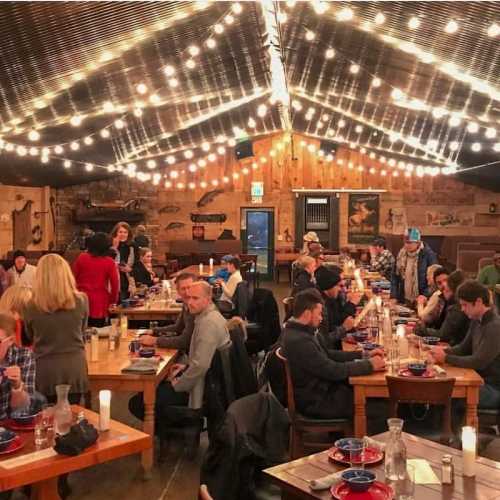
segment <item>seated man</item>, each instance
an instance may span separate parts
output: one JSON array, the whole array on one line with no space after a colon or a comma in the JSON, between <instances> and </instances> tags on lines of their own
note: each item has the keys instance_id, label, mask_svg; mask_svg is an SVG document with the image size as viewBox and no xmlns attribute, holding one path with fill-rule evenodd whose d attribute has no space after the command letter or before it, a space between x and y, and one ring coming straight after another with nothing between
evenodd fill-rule
<instances>
[{"instance_id":1,"label":"seated man","mask_svg":"<svg viewBox=\"0 0 500 500\"><path fill-rule=\"evenodd\" d=\"M325 271L318 276L317 281L317 286L320 291L324 305L322 311L322 321L319 328L319 340L325 347L333 349L341 349L341 341L345 336L347 332L353 328L354 322L355 306L352 315L345 316L340 324L339 319L340 313L338 301L342 291L343 281L340 275L330 270L325 268Z\"/></svg>"},{"instance_id":2,"label":"seated man","mask_svg":"<svg viewBox=\"0 0 500 500\"><path fill-rule=\"evenodd\" d=\"M307 255L302 255L296 262L296 271L294 274L294 280L291 295L294 296L299 292L309 288L316 288L315 274L316 266L316 261L314 258Z\"/></svg>"},{"instance_id":3,"label":"seated man","mask_svg":"<svg viewBox=\"0 0 500 500\"><path fill-rule=\"evenodd\" d=\"M11 411L29 406L35 391L35 360L32 352L29 348L20 347L15 344L15 339L16 321L12 316L1 313L0 316L0 420L7 418Z\"/></svg>"},{"instance_id":4,"label":"seated man","mask_svg":"<svg viewBox=\"0 0 500 500\"><path fill-rule=\"evenodd\" d=\"M372 271L378 272L389 281L391 280L395 261L393 254L387 249L385 238L378 237L374 239L369 248L370 254L370 267Z\"/></svg>"},{"instance_id":5,"label":"seated man","mask_svg":"<svg viewBox=\"0 0 500 500\"><path fill-rule=\"evenodd\" d=\"M434 265L427 268L429 270L435 267L432 274L432 281L436 289L429 299L425 295L420 295L417 299L417 309L418 317L423 321L426 326L439 329L444 319L444 312L446 304L446 300L443 294L445 289L449 273L444 267L438 265Z\"/></svg>"},{"instance_id":6,"label":"seated man","mask_svg":"<svg viewBox=\"0 0 500 500\"><path fill-rule=\"evenodd\" d=\"M500 319L490 302L490 295L487 288L474 280L467 280L457 289L457 298L463 311L471 320L470 327L466 337L460 344L449 348L433 347L431 352L435 362L440 363L444 362L458 367L474 369L484 380L484 385L479 388L479 408L488 409L500 409Z\"/></svg>"},{"instance_id":7,"label":"seated man","mask_svg":"<svg viewBox=\"0 0 500 500\"><path fill-rule=\"evenodd\" d=\"M194 316L194 330L190 342L189 353L184 362L172 365L167 379L159 384L157 391L155 414L157 419L161 424L170 425L180 423L172 421L169 406L188 406L193 409L202 408L205 379L205 375L210 367L215 351L230 341L225 319L221 315L212 302L212 287L204 281L195 281L188 289L186 303L190 313ZM138 394L129 400L129 409L138 419L144 419L144 404L142 394Z\"/></svg>"},{"instance_id":8,"label":"seated man","mask_svg":"<svg viewBox=\"0 0 500 500\"><path fill-rule=\"evenodd\" d=\"M189 311L187 304L188 292L190 287L196 280L196 276L191 273L182 273L177 276L175 283L178 297L182 300L183 304L182 310L176 320L175 324L154 329L153 335L141 335L140 340L141 344L147 346L157 346L163 348L168 348L181 350L187 353L189 349L191 338L194 328L194 317Z\"/></svg>"},{"instance_id":9,"label":"seated man","mask_svg":"<svg viewBox=\"0 0 500 500\"><path fill-rule=\"evenodd\" d=\"M444 291L444 296L446 300L446 310L443 322L439 329L428 328L421 324L417 326L415 333L420 336L432 336L439 337L443 342L447 342L452 346L459 344L465 337L468 331L470 322L469 318L464 313L455 298L456 291L466 278L464 274L461 270L457 270L450 274L447 280Z\"/></svg>"},{"instance_id":10,"label":"seated man","mask_svg":"<svg viewBox=\"0 0 500 500\"><path fill-rule=\"evenodd\" d=\"M372 351L369 359L361 359L361 352L346 352L325 349L319 342L315 333L322 320L323 302L320 294L315 290L306 290L297 294L294 303L293 317L286 323L283 335L283 353L287 357L292 374L297 408L304 415L320 418L347 418L353 415L353 392L348 382L350 376L371 374L374 370L385 370L385 362L379 350Z\"/></svg>"},{"instance_id":11,"label":"seated man","mask_svg":"<svg viewBox=\"0 0 500 500\"><path fill-rule=\"evenodd\" d=\"M214 275L208 278L208 282L212 285L216 284L217 280L221 279L226 282L229 280L230 274L227 268L227 262L231 260L233 256L231 255L224 255L221 259L221 267L216 271Z\"/></svg>"},{"instance_id":12,"label":"seated man","mask_svg":"<svg viewBox=\"0 0 500 500\"><path fill-rule=\"evenodd\" d=\"M222 288L222 294L220 298L217 302L217 305L221 311L228 312L232 310L234 306L233 302L233 298L237 285L243 280L240 272L241 260L237 257L231 256L226 262L227 271L229 272L229 278L227 282L220 278L216 280L216 284Z\"/></svg>"},{"instance_id":13,"label":"seated man","mask_svg":"<svg viewBox=\"0 0 500 500\"><path fill-rule=\"evenodd\" d=\"M20 250L16 250L13 255L14 265L7 271L9 286L12 286L16 284L32 287L35 279L36 267L28 263L25 253Z\"/></svg>"},{"instance_id":14,"label":"seated man","mask_svg":"<svg viewBox=\"0 0 500 500\"><path fill-rule=\"evenodd\" d=\"M497 251L493 257L493 264L483 267L480 271L477 278L478 282L484 285L493 291L493 295L495 298L495 302L498 310L500 310L500 292L497 288L500 284L500 252Z\"/></svg>"}]
</instances>

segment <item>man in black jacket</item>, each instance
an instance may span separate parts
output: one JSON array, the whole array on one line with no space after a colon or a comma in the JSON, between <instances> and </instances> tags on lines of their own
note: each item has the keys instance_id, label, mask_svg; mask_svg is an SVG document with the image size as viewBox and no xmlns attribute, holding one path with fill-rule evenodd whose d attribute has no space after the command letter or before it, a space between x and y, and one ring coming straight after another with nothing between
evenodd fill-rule
<instances>
[{"instance_id":1,"label":"man in black jacket","mask_svg":"<svg viewBox=\"0 0 500 500\"><path fill-rule=\"evenodd\" d=\"M370 374L374 371L385 369L385 362L380 350L372 351L369 359L362 359L362 352L346 352L324 348L319 342L315 333L322 320L323 300L316 290L308 290L298 293L294 302L293 317L286 323L283 338L283 349L290 366L294 387L297 409L305 415L321 418L345 418L353 415L353 391L347 380L351 376Z\"/></svg>"}]
</instances>

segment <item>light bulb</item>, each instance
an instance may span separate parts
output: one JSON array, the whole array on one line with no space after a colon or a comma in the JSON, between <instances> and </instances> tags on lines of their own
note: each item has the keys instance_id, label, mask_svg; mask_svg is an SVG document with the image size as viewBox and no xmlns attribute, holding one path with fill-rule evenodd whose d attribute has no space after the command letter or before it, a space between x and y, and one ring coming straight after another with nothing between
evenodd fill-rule
<instances>
[{"instance_id":1,"label":"light bulb","mask_svg":"<svg viewBox=\"0 0 500 500\"><path fill-rule=\"evenodd\" d=\"M146 85L143 83L141 83L136 86L136 91L140 94L146 94L148 90Z\"/></svg>"},{"instance_id":2,"label":"light bulb","mask_svg":"<svg viewBox=\"0 0 500 500\"><path fill-rule=\"evenodd\" d=\"M287 22L288 18L287 14L284 12L280 12L277 14L277 18L278 22L282 24Z\"/></svg>"},{"instance_id":3,"label":"light bulb","mask_svg":"<svg viewBox=\"0 0 500 500\"><path fill-rule=\"evenodd\" d=\"M63 163L64 168L70 168L71 166L71 161L69 160L65 160Z\"/></svg>"},{"instance_id":4,"label":"light bulb","mask_svg":"<svg viewBox=\"0 0 500 500\"><path fill-rule=\"evenodd\" d=\"M431 53L425 52L421 52L418 56L422 62L427 63L425 64L430 64L435 61L435 58L433 54Z\"/></svg>"},{"instance_id":5,"label":"light bulb","mask_svg":"<svg viewBox=\"0 0 500 500\"><path fill-rule=\"evenodd\" d=\"M44 163L45 164L49 162L49 157L45 156L44 155L41 159L41 163Z\"/></svg>"},{"instance_id":6,"label":"light bulb","mask_svg":"<svg viewBox=\"0 0 500 500\"><path fill-rule=\"evenodd\" d=\"M40 135L38 131L34 130L31 130L28 135L29 140L33 141L37 141L40 139Z\"/></svg>"},{"instance_id":7,"label":"light bulb","mask_svg":"<svg viewBox=\"0 0 500 500\"><path fill-rule=\"evenodd\" d=\"M80 147L78 142L74 141L70 143L70 149L74 151L77 151L79 148Z\"/></svg>"},{"instance_id":8,"label":"light bulb","mask_svg":"<svg viewBox=\"0 0 500 500\"><path fill-rule=\"evenodd\" d=\"M175 78L170 78L168 82L170 87L174 88L178 86L179 83L177 79Z\"/></svg>"},{"instance_id":9,"label":"light bulb","mask_svg":"<svg viewBox=\"0 0 500 500\"><path fill-rule=\"evenodd\" d=\"M260 104L257 109L257 113L259 117L263 117L265 116L267 112L267 108L265 104Z\"/></svg>"},{"instance_id":10,"label":"light bulb","mask_svg":"<svg viewBox=\"0 0 500 500\"><path fill-rule=\"evenodd\" d=\"M27 153L28 152L26 147L22 146L18 146L16 149L17 154L20 156L25 156Z\"/></svg>"},{"instance_id":11,"label":"light bulb","mask_svg":"<svg viewBox=\"0 0 500 500\"><path fill-rule=\"evenodd\" d=\"M92 137L88 136L86 137L85 137L83 141L85 145L90 145L94 142L93 141Z\"/></svg>"},{"instance_id":12,"label":"light bulb","mask_svg":"<svg viewBox=\"0 0 500 500\"><path fill-rule=\"evenodd\" d=\"M496 152L500 152L500 143L495 143L493 147L493 150Z\"/></svg>"},{"instance_id":13,"label":"light bulb","mask_svg":"<svg viewBox=\"0 0 500 500\"><path fill-rule=\"evenodd\" d=\"M146 164L148 168L152 169L156 167L156 161L152 159L148 160Z\"/></svg>"},{"instance_id":14,"label":"light bulb","mask_svg":"<svg viewBox=\"0 0 500 500\"><path fill-rule=\"evenodd\" d=\"M196 64L196 62L192 59L188 59L185 64L187 68L191 69L195 68Z\"/></svg>"},{"instance_id":15,"label":"light bulb","mask_svg":"<svg viewBox=\"0 0 500 500\"><path fill-rule=\"evenodd\" d=\"M374 77L372 80L372 86L375 87L380 87L382 82L381 83L381 79L377 77Z\"/></svg>"},{"instance_id":16,"label":"light bulb","mask_svg":"<svg viewBox=\"0 0 500 500\"><path fill-rule=\"evenodd\" d=\"M88 163L86 163L85 166L85 170L89 172L93 170L93 168L94 168L92 164Z\"/></svg>"},{"instance_id":17,"label":"light bulb","mask_svg":"<svg viewBox=\"0 0 500 500\"><path fill-rule=\"evenodd\" d=\"M207 142L203 142L201 146L203 151L204 151L208 152L210 148L210 144Z\"/></svg>"},{"instance_id":18,"label":"light bulb","mask_svg":"<svg viewBox=\"0 0 500 500\"><path fill-rule=\"evenodd\" d=\"M234 22L234 17L230 14L229 14L224 17L224 19L225 23L229 25L233 24Z\"/></svg>"},{"instance_id":19,"label":"light bulb","mask_svg":"<svg viewBox=\"0 0 500 500\"><path fill-rule=\"evenodd\" d=\"M108 138L110 137L110 133L108 129L102 129L100 132L100 136L103 138Z\"/></svg>"},{"instance_id":20,"label":"light bulb","mask_svg":"<svg viewBox=\"0 0 500 500\"><path fill-rule=\"evenodd\" d=\"M143 112L141 108L135 108L133 114L134 112L134 116L139 117L141 117L143 114Z\"/></svg>"},{"instance_id":21,"label":"light bulb","mask_svg":"<svg viewBox=\"0 0 500 500\"><path fill-rule=\"evenodd\" d=\"M481 144L477 142L475 143L473 143L471 147L472 151L477 152L479 152L481 149Z\"/></svg>"},{"instance_id":22,"label":"light bulb","mask_svg":"<svg viewBox=\"0 0 500 500\"><path fill-rule=\"evenodd\" d=\"M307 41L311 41L315 39L315 33L307 29L305 37Z\"/></svg>"},{"instance_id":23,"label":"light bulb","mask_svg":"<svg viewBox=\"0 0 500 500\"><path fill-rule=\"evenodd\" d=\"M346 124L345 120L341 119L340 121L339 119L338 126L340 128L344 128Z\"/></svg>"},{"instance_id":24,"label":"light bulb","mask_svg":"<svg viewBox=\"0 0 500 500\"><path fill-rule=\"evenodd\" d=\"M205 168L207 164L206 160L202 159L198 160L198 166L201 168Z\"/></svg>"},{"instance_id":25,"label":"light bulb","mask_svg":"<svg viewBox=\"0 0 500 500\"><path fill-rule=\"evenodd\" d=\"M210 153L207 157L208 161L210 162L214 162L216 160L217 156L215 153Z\"/></svg>"},{"instance_id":26,"label":"light bulb","mask_svg":"<svg viewBox=\"0 0 500 500\"><path fill-rule=\"evenodd\" d=\"M149 97L149 101L154 104L159 104L161 100L160 97L156 94L151 94Z\"/></svg>"},{"instance_id":27,"label":"light bulb","mask_svg":"<svg viewBox=\"0 0 500 500\"><path fill-rule=\"evenodd\" d=\"M449 149L452 151L457 151L459 147L459 143L457 141L453 141L449 143Z\"/></svg>"},{"instance_id":28,"label":"light bulb","mask_svg":"<svg viewBox=\"0 0 500 500\"><path fill-rule=\"evenodd\" d=\"M198 169L198 167L194 164L190 164L188 167L189 172L193 173L197 171Z\"/></svg>"},{"instance_id":29,"label":"light bulb","mask_svg":"<svg viewBox=\"0 0 500 500\"><path fill-rule=\"evenodd\" d=\"M461 122L461 118L460 117L456 115L452 115L449 119L448 124L452 127L458 126Z\"/></svg>"},{"instance_id":30,"label":"light bulb","mask_svg":"<svg viewBox=\"0 0 500 500\"><path fill-rule=\"evenodd\" d=\"M359 72L360 66L356 64L352 64L349 69L350 73L353 74L357 74Z\"/></svg>"},{"instance_id":31,"label":"light bulb","mask_svg":"<svg viewBox=\"0 0 500 500\"><path fill-rule=\"evenodd\" d=\"M355 128L355 132L359 134L360 133L363 131L363 127L361 125L357 125Z\"/></svg>"},{"instance_id":32,"label":"light bulb","mask_svg":"<svg viewBox=\"0 0 500 500\"><path fill-rule=\"evenodd\" d=\"M72 79L76 82L81 81L84 77L84 75L82 73L78 72L72 75Z\"/></svg>"},{"instance_id":33,"label":"light bulb","mask_svg":"<svg viewBox=\"0 0 500 500\"><path fill-rule=\"evenodd\" d=\"M248 121L248 127L253 128L255 128L256 124L255 120L251 117L250 117Z\"/></svg>"},{"instance_id":34,"label":"light bulb","mask_svg":"<svg viewBox=\"0 0 500 500\"><path fill-rule=\"evenodd\" d=\"M330 48L325 51L325 56L327 59L331 59L334 58L335 54L335 50L331 48Z\"/></svg>"},{"instance_id":35,"label":"light bulb","mask_svg":"<svg viewBox=\"0 0 500 500\"><path fill-rule=\"evenodd\" d=\"M29 154L32 156L37 156L38 154L38 148L34 147L30 147L32 148L29 148Z\"/></svg>"},{"instance_id":36,"label":"light bulb","mask_svg":"<svg viewBox=\"0 0 500 500\"><path fill-rule=\"evenodd\" d=\"M354 15L353 11L349 8L344 8L337 12L336 17L338 21L347 21L351 20L354 16Z\"/></svg>"},{"instance_id":37,"label":"light bulb","mask_svg":"<svg viewBox=\"0 0 500 500\"><path fill-rule=\"evenodd\" d=\"M174 170L172 170L169 175L170 175L171 180L172 179L176 179L180 176L179 175L178 171Z\"/></svg>"},{"instance_id":38,"label":"light bulb","mask_svg":"<svg viewBox=\"0 0 500 500\"><path fill-rule=\"evenodd\" d=\"M172 186L172 182L168 180L164 183L165 188L171 188Z\"/></svg>"},{"instance_id":39,"label":"light bulb","mask_svg":"<svg viewBox=\"0 0 500 500\"><path fill-rule=\"evenodd\" d=\"M103 108L104 112L109 113L113 112L114 110L114 105L111 101L107 101L103 104Z\"/></svg>"},{"instance_id":40,"label":"light bulb","mask_svg":"<svg viewBox=\"0 0 500 500\"><path fill-rule=\"evenodd\" d=\"M404 92L397 88L394 88L391 93L391 97L395 100L403 100L406 96Z\"/></svg>"},{"instance_id":41,"label":"light bulb","mask_svg":"<svg viewBox=\"0 0 500 500\"><path fill-rule=\"evenodd\" d=\"M439 119L446 115L447 111L443 108L439 107L435 108L434 108L432 112L433 116L437 119Z\"/></svg>"},{"instance_id":42,"label":"light bulb","mask_svg":"<svg viewBox=\"0 0 500 500\"><path fill-rule=\"evenodd\" d=\"M220 155L226 154L225 153L225 148L223 146L219 146L217 149L217 153Z\"/></svg>"},{"instance_id":43,"label":"light bulb","mask_svg":"<svg viewBox=\"0 0 500 500\"><path fill-rule=\"evenodd\" d=\"M186 150L184 153L184 157L187 159L191 159L194 155L192 151L190 150Z\"/></svg>"},{"instance_id":44,"label":"light bulb","mask_svg":"<svg viewBox=\"0 0 500 500\"><path fill-rule=\"evenodd\" d=\"M108 172L112 173L116 170L114 165L110 164L107 167Z\"/></svg>"},{"instance_id":45,"label":"light bulb","mask_svg":"<svg viewBox=\"0 0 500 500\"><path fill-rule=\"evenodd\" d=\"M452 20L450 20L447 24L445 28L445 32L449 34L453 34L454 33L458 30L458 24L456 21Z\"/></svg>"},{"instance_id":46,"label":"light bulb","mask_svg":"<svg viewBox=\"0 0 500 500\"><path fill-rule=\"evenodd\" d=\"M231 7L233 12L238 15L239 14L241 13L243 9L241 4L238 2L234 2Z\"/></svg>"},{"instance_id":47,"label":"light bulb","mask_svg":"<svg viewBox=\"0 0 500 500\"><path fill-rule=\"evenodd\" d=\"M125 122L121 119L117 119L116 121L115 119L114 126L118 129L123 129L125 125Z\"/></svg>"},{"instance_id":48,"label":"light bulb","mask_svg":"<svg viewBox=\"0 0 500 500\"><path fill-rule=\"evenodd\" d=\"M470 122L467 126L467 131L470 133L477 133L479 129L479 125L475 122Z\"/></svg>"},{"instance_id":49,"label":"light bulb","mask_svg":"<svg viewBox=\"0 0 500 500\"><path fill-rule=\"evenodd\" d=\"M188 46L188 51L191 56L193 57L197 56L200 52L200 48L194 45L193 45L189 47Z\"/></svg>"},{"instance_id":50,"label":"light bulb","mask_svg":"<svg viewBox=\"0 0 500 500\"><path fill-rule=\"evenodd\" d=\"M413 17L409 20L408 25L409 29L414 30L418 29L421 23L418 17Z\"/></svg>"},{"instance_id":51,"label":"light bulb","mask_svg":"<svg viewBox=\"0 0 500 500\"><path fill-rule=\"evenodd\" d=\"M192 190L194 190L196 186L197 185L193 182L189 182L188 184L188 188Z\"/></svg>"},{"instance_id":52,"label":"light bulb","mask_svg":"<svg viewBox=\"0 0 500 500\"><path fill-rule=\"evenodd\" d=\"M205 181L201 181L203 182L200 182L200 186L203 190L204 189L207 187L207 183Z\"/></svg>"},{"instance_id":53,"label":"light bulb","mask_svg":"<svg viewBox=\"0 0 500 500\"><path fill-rule=\"evenodd\" d=\"M486 137L492 139L490 138L495 138L497 133L495 128L491 127L490 127L486 129L485 134Z\"/></svg>"},{"instance_id":54,"label":"light bulb","mask_svg":"<svg viewBox=\"0 0 500 500\"><path fill-rule=\"evenodd\" d=\"M493 38L498 36L500 33L500 27L498 24L494 23L488 28L487 32L488 36Z\"/></svg>"},{"instance_id":55,"label":"light bulb","mask_svg":"<svg viewBox=\"0 0 500 500\"><path fill-rule=\"evenodd\" d=\"M214 29L215 33L220 34L222 34L224 31L224 26L222 24L218 23L214 25Z\"/></svg>"},{"instance_id":56,"label":"light bulb","mask_svg":"<svg viewBox=\"0 0 500 500\"><path fill-rule=\"evenodd\" d=\"M375 20L375 24L380 25L382 25L385 21L385 16L383 13L379 12L375 17L374 22Z\"/></svg>"},{"instance_id":57,"label":"light bulb","mask_svg":"<svg viewBox=\"0 0 500 500\"><path fill-rule=\"evenodd\" d=\"M164 74L168 77L169 77L173 76L176 72L175 67L171 65L168 65L164 67Z\"/></svg>"},{"instance_id":58,"label":"light bulb","mask_svg":"<svg viewBox=\"0 0 500 500\"><path fill-rule=\"evenodd\" d=\"M168 156L167 156L165 160L166 160L166 162L170 165L174 164L176 161L174 156L170 155Z\"/></svg>"},{"instance_id":59,"label":"light bulb","mask_svg":"<svg viewBox=\"0 0 500 500\"><path fill-rule=\"evenodd\" d=\"M330 116L327 114L323 114L321 119L323 119L321 120L325 122L329 120L330 120Z\"/></svg>"},{"instance_id":60,"label":"light bulb","mask_svg":"<svg viewBox=\"0 0 500 500\"><path fill-rule=\"evenodd\" d=\"M79 115L73 115L70 120L70 124L73 126L77 126L81 125L82 121L82 117Z\"/></svg>"}]
</instances>

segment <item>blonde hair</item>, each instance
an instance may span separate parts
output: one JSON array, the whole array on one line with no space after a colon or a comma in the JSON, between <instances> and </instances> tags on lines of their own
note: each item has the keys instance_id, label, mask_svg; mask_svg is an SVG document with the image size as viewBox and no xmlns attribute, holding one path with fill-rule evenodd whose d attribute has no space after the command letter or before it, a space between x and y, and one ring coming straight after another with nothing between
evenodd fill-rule
<instances>
[{"instance_id":1,"label":"blonde hair","mask_svg":"<svg viewBox=\"0 0 500 500\"><path fill-rule=\"evenodd\" d=\"M59 310L70 310L76 308L76 297L81 295L77 290L75 280L67 261L57 254L47 254L39 260L37 267L33 289L33 304L40 310L47 313L52 313Z\"/></svg>"},{"instance_id":2,"label":"blonde hair","mask_svg":"<svg viewBox=\"0 0 500 500\"><path fill-rule=\"evenodd\" d=\"M32 289L29 287L21 285L15 285L10 287L5 291L0 299L0 312L15 315L22 316L24 309L32 298Z\"/></svg>"},{"instance_id":3,"label":"blonde hair","mask_svg":"<svg viewBox=\"0 0 500 500\"><path fill-rule=\"evenodd\" d=\"M312 257L307 255L303 255L305 256L301 256L297 261L297 264L304 269L308 266L316 263L316 260Z\"/></svg>"},{"instance_id":4,"label":"blonde hair","mask_svg":"<svg viewBox=\"0 0 500 500\"><path fill-rule=\"evenodd\" d=\"M435 284L434 277L434 273L437 269L441 267L441 265L439 264L431 264L427 269L426 276L429 283L429 281L433 284Z\"/></svg>"}]
</instances>

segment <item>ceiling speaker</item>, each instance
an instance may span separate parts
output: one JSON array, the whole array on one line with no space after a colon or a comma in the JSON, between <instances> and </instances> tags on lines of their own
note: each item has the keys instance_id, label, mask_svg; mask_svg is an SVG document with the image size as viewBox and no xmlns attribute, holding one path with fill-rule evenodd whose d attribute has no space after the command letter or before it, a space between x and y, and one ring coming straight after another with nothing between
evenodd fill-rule
<instances>
[{"instance_id":1,"label":"ceiling speaker","mask_svg":"<svg viewBox=\"0 0 500 500\"><path fill-rule=\"evenodd\" d=\"M253 146L252 141L248 140L247 141L243 141L239 143L235 146L235 155L237 160L240 160L249 157L253 157L254 155L253 150Z\"/></svg>"}]
</instances>

